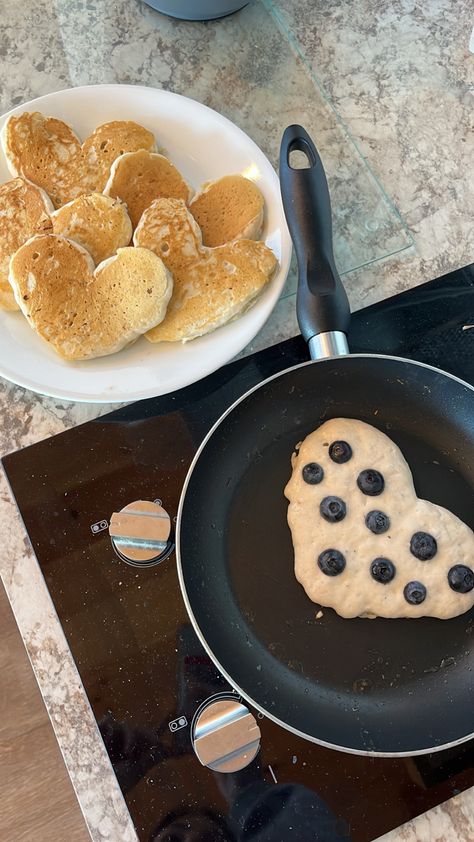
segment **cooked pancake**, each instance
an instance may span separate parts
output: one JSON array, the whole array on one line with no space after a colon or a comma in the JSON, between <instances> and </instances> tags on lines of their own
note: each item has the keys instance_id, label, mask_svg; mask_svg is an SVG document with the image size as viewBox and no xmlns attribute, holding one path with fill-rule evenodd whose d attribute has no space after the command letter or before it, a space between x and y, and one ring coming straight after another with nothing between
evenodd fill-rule
<instances>
[{"instance_id":1,"label":"cooked pancake","mask_svg":"<svg viewBox=\"0 0 474 842\"><path fill-rule=\"evenodd\" d=\"M35 185L22 178L16 178L0 186L0 309L9 310L17 310L18 308L8 279L10 259L20 246L35 234L51 230L52 226L50 214L53 210L53 206L45 192Z\"/></svg>"},{"instance_id":2,"label":"cooked pancake","mask_svg":"<svg viewBox=\"0 0 474 842\"><path fill-rule=\"evenodd\" d=\"M134 228L137 226L143 212L157 198L173 198L182 199L187 202L191 198L192 192L178 171L170 161L162 155L141 150L136 152L125 153L116 159L111 169L109 178L104 193L113 197L118 197L125 202Z\"/></svg>"},{"instance_id":3,"label":"cooked pancake","mask_svg":"<svg viewBox=\"0 0 474 842\"><path fill-rule=\"evenodd\" d=\"M116 255L101 263L96 269L88 252L76 243L54 234L34 236L16 252L10 263L10 280L18 304L31 325L42 338L63 357L70 360L82 360L112 354L133 341L163 319L172 289L172 278L162 262L155 254L145 249L129 248L119 249Z\"/></svg>"},{"instance_id":4,"label":"cooked pancake","mask_svg":"<svg viewBox=\"0 0 474 842\"><path fill-rule=\"evenodd\" d=\"M153 151L156 147L154 135L142 126L132 121L113 121L99 126L94 131L84 142L82 146L82 151L92 167L96 164L97 168L97 186L91 189L103 192L109 176L112 165L116 159L126 153L131 153L141 150Z\"/></svg>"},{"instance_id":5,"label":"cooked pancake","mask_svg":"<svg viewBox=\"0 0 474 842\"><path fill-rule=\"evenodd\" d=\"M262 232L264 212L264 201L261 191L253 182L241 175L229 175L204 185L202 191L196 195L190 203L189 208L201 230L204 245L211 247L222 245L236 239L258 239Z\"/></svg>"},{"instance_id":6,"label":"cooked pancake","mask_svg":"<svg viewBox=\"0 0 474 842\"><path fill-rule=\"evenodd\" d=\"M85 248L91 255L96 265L116 253L119 248L127 246L130 242L132 235L132 229L131 222L125 207L120 200L111 198L99 193L84 195L63 206L52 214L53 232L75 241Z\"/></svg>"},{"instance_id":7,"label":"cooked pancake","mask_svg":"<svg viewBox=\"0 0 474 842\"><path fill-rule=\"evenodd\" d=\"M186 341L207 333L237 317L252 305L271 277L277 264L274 254L262 243L249 240L241 240L213 249L203 246L200 230L182 199L158 199L144 212L134 235L134 245L149 248L162 258L174 279L173 293L164 322L148 332L146 337L152 342L181 340Z\"/></svg>"},{"instance_id":8,"label":"cooked pancake","mask_svg":"<svg viewBox=\"0 0 474 842\"><path fill-rule=\"evenodd\" d=\"M153 149L156 143L153 134L141 126L131 121L114 121L98 127L86 140L82 146L70 126L58 119L45 116L38 112L25 112L20 115L12 115L7 121L2 132L2 143L10 170L15 175L22 175L45 189L56 208L85 193L102 192L108 177L112 162L120 154L144 148Z\"/></svg>"}]
</instances>

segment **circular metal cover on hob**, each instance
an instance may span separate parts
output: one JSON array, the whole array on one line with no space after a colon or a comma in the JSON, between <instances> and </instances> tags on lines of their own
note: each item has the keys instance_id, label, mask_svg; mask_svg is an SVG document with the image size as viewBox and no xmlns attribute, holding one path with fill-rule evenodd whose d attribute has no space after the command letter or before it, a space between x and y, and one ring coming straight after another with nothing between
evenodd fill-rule
<instances>
[{"instance_id":1,"label":"circular metal cover on hob","mask_svg":"<svg viewBox=\"0 0 474 842\"><path fill-rule=\"evenodd\" d=\"M115 551L122 560L134 566L150 566L164 560L173 550L174 544L170 517L159 501L146 501L140 500L129 504L118 512L112 514L109 526L109 534Z\"/></svg>"},{"instance_id":2,"label":"circular metal cover on hob","mask_svg":"<svg viewBox=\"0 0 474 842\"><path fill-rule=\"evenodd\" d=\"M203 704L193 721L192 732L192 739L194 750L201 764L215 771L226 773L236 772L250 764L259 751L261 732L255 718L244 704L237 698L214 698Z\"/></svg>"}]
</instances>

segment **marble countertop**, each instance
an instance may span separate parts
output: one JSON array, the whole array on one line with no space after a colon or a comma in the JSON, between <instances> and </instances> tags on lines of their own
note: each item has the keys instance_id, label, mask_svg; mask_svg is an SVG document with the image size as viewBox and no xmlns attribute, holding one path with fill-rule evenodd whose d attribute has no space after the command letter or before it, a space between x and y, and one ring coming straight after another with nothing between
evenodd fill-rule
<instances>
[{"instance_id":1,"label":"marble countertop","mask_svg":"<svg viewBox=\"0 0 474 842\"><path fill-rule=\"evenodd\" d=\"M28 0L3 6L0 42L0 111L39 95L75 85L108 82L149 84L187 94L220 110L243 127L275 162L281 129L292 120L304 123L316 136L328 172L335 219L336 257L355 309L474 261L474 57L467 49L474 19L470 0L341 0L328 4L322 0L255 0L233 18L207 24L178 23L162 16L137 0ZM136 836L42 576L2 474L0 478L0 521L3 536L0 571L93 841L131 842ZM0 379L0 450L2 455L109 411L109 406L65 403L41 397ZM385 836L386 842L425 842L436 839L470 842L474 837L474 788ZM264 328L245 353L270 344L297 333L291 284Z\"/></svg>"}]
</instances>

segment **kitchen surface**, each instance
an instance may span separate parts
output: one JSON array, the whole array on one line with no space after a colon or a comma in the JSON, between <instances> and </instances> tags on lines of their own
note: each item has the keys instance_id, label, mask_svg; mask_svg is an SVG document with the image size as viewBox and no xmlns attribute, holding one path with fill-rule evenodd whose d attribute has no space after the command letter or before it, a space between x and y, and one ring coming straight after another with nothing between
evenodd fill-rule
<instances>
[{"instance_id":1,"label":"kitchen surface","mask_svg":"<svg viewBox=\"0 0 474 842\"><path fill-rule=\"evenodd\" d=\"M336 260L354 312L474 262L474 128L473 119L474 57L468 48L473 21L471 4L465 0L418 3L365 0L359 4L262 0L221 21L190 23L168 19L141 2L72 2L58 1L3 5L0 47L1 112L43 94L73 86L103 83L141 84L170 90L199 100L230 118L253 138L275 166L283 127L297 121L314 136L327 172L332 201ZM0 560L0 572L92 839L126 842L137 838L83 687L37 561L20 522L7 482L1 475L0 514L4 539ZM37 395L1 380L1 456L110 412L111 405L66 403ZM459 794L384 837L391 840L472 840L474 836L474 790L459 782ZM242 357L298 334L295 312L295 268L269 320ZM472 271L445 281L466 291L466 333L472 328ZM433 340L430 351L436 350L435 364L443 365L443 346ZM363 348L364 317L357 324L356 346ZM423 303L415 331L423 330Z\"/></svg>"}]
</instances>

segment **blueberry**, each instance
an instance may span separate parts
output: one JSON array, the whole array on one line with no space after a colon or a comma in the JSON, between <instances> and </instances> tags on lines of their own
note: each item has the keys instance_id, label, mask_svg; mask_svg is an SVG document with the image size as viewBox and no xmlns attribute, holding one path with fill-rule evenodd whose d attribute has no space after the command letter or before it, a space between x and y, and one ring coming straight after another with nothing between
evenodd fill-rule
<instances>
[{"instance_id":1,"label":"blueberry","mask_svg":"<svg viewBox=\"0 0 474 842\"><path fill-rule=\"evenodd\" d=\"M346 462L350 460L352 456L352 448L346 441L339 440L332 443L329 448L329 455L332 460L336 463L341 464Z\"/></svg>"},{"instance_id":2,"label":"blueberry","mask_svg":"<svg viewBox=\"0 0 474 842\"><path fill-rule=\"evenodd\" d=\"M320 502L320 512L322 517L329 522L334 523L343 520L346 515L346 505L343 500L335 496L327 496Z\"/></svg>"},{"instance_id":3,"label":"blueberry","mask_svg":"<svg viewBox=\"0 0 474 842\"><path fill-rule=\"evenodd\" d=\"M375 534L381 534L387 531L390 527L390 517L380 510L373 510L366 515L365 522L369 530Z\"/></svg>"},{"instance_id":4,"label":"blueberry","mask_svg":"<svg viewBox=\"0 0 474 842\"><path fill-rule=\"evenodd\" d=\"M450 588L458 593L469 593L474 587L474 574L471 568L465 565L458 564L459 565L452 566L448 573L448 581Z\"/></svg>"},{"instance_id":5,"label":"blueberry","mask_svg":"<svg viewBox=\"0 0 474 842\"><path fill-rule=\"evenodd\" d=\"M320 554L318 558L318 566L325 575L334 576L341 574L345 568L346 562L344 555L339 551L335 549L327 549Z\"/></svg>"},{"instance_id":6,"label":"blueberry","mask_svg":"<svg viewBox=\"0 0 474 842\"><path fill-rule=\"evenodd\" d=\"M435 538L431 535L425 532L417 532L413 534L410 543L410 552L418 559L424 561L432 559L436 555L437 549L437 543Z\"/></svg>"},{"instance_id":7,"label":"blueberry","mask_svg":"<svg viewBox=\"0 0 474 842\"><path fill-rule=\"evenodd\" d=\"M302 470L302 475L305 482L309 484L319 484L322 480L324 476L324 472L322 467L318 464L313 462L305 465Z\"/></svg>"},{"instance_id":8,"label":"blueberry","mask_svg":"<svg viewBox=\"0 0 474 842\"><path fill-rule=\"evenodd\" d=\"M425 600L426 596L426 588L421 582L417 581L410 581L405 587L403 592L405 598L408 603L415 605L421 604Z\"/></svg>"},{"instance_id":9,"label":"blueberry","mask_svg":"<svg viewBox=\"0 0 474 842\"><path fill-rule=\"evenodd\" d=\"M384 479L381 473L374 469L367 469L362 471L361 471L357 479L357 484L360 490L365 494L369 496L376 496L382 493L384 489Z\"/></svg>"},{"instance_id":10,"label":"blueberry","mask_svg":"<svg viewBox=\"0 0 474 842\"><path fill-rule=\"evenodd\" d=\"M388 558L378 557L371 564L370 569L372 577L378 582L385 584L393 580L395 576L395 566Z\"/></svg>"}]
</instances>

